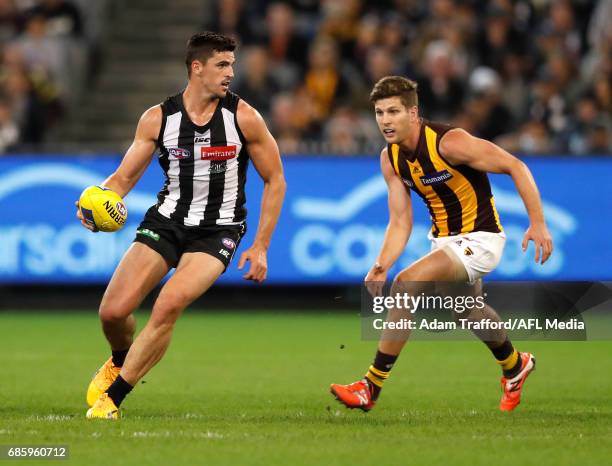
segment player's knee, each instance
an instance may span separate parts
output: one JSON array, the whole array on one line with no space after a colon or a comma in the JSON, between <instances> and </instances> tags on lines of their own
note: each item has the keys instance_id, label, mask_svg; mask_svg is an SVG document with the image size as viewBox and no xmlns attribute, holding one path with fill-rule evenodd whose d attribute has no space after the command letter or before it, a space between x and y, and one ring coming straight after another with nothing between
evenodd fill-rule
<instances>
[{"instance_id":1,"label":"player's knee","mask_svg":"<svg viewBox=\"0 0 612 466\"><path fill-rule=\"evenodd\" d=\"M104 322L114 322L126 319L133 311L133 305L129 301L123 300L103 300L99 308L99 317Z\"/></svg>"},{"instance_id":2,"label":"player's knee","mask_svg":"<svg viewBox=\"0 0 612 466\"><path fill-rule=\"evenodd\" d=\"M415 292L418 287L418 278L415 273L408 269L400 271L394 278L391 287L392 294L393 293Z\"/></svg>"},{"instance_id":3,"label":"player's knee","mask_svg":"<svg viewBox=\"0 0 612 466\"><path fill-rule=\"evenodd\" d=\"M394 276L393 284L397 284L399 285L403 283L410 283L418 280L417 274L411 269L409 268L401 271Z\"/></svg>"},{"instance_id":4,"label":"player's knee","mask_svg":"<svg viewBox=\"0 0 612 466\"><path fill-rule=\"evenodd\" d=\"M173 324L176 320L182 311L189 303L188 297L183 293L179 291L163 291L163 289L155 303L151 319L152 323L157 325L168 324Z\"/></svg>"}]
</instances>

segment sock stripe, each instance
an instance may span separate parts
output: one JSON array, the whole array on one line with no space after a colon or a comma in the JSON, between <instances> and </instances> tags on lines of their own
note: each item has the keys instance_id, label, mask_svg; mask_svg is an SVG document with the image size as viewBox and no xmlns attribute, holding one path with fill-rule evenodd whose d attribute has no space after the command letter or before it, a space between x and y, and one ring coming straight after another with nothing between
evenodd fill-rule
<instances>
[{"instance_id":1,"label":"sock stripe","mask_svg":"<svg viewBox=\"0 0 612 466\"><path fill-rule=\"evenodd\" d=\"M497 361L499 365L501 365L502 369L505 370L509 370L516 366L517 360L518 362L519 355L518 350L514 349L511 355L506 358L506 359L499 361Z\"/></svg>"},{"instance_id":2,"label":"sock stripe","mask_svg":"<svg viewBox=\"0 0 612 466\"><path fill-rule=\"evenodd\" d=\"M390 373L391 372L380 371L382 370L377 369L372 365L371 367L370 365L369 371L378 377L384 380L385 380L389 377Z\"/></svg>"},{"instance_id":3,"label":"sock stripe","mask_svg":"<svg viewBox=\"0 0 612 466\"><path fill-rule=\"evenodd\" d=\"M381 387L387 378L388 378L391 373L382 371L376 369L373 365L369 367L366 377L370 382L379 387Z\"/></svg>"},{"instance_id":4,"label":"sock stripe","mask_svg":"<svg viewBox=\"0 0 612 466\"><path fill-rule=\"evenodd\" d=\"M391 370L398 357L397 355L392 355L384 353L378 350L375 357L373 364L370 366L366 375L366 379L369 385L373 401L377 400L385 380L389 377Z\"/></svg>"},{"instance_id":5,"label":"sock stripe","mask_svg":"<svg viewBox=\"0 0 612 466\"><path fill-rule=\"evenodd\" d=\"M368 373L366 376L367 380L374 385L375 385L380 388L382 387L383 383L383 381L372 376L372 374L368 372Z\"/></svg>"}]
</instances>

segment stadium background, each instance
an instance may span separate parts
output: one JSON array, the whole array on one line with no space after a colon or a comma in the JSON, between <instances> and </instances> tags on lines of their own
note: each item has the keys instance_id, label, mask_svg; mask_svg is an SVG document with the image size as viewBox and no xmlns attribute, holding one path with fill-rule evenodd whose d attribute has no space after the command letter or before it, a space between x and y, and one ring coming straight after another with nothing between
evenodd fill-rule
<instances>
[{"instance_id":1,"label":"stadium background","mask_svg":"<svg viewBox=\"0 0 612 466\"><path fill-rule=\"evenodd\" d=\"M368 449L379 444L378 422L418 441L396 450L433 464L453 454L458 463L491 460L490 454L439 448L432 438L456 440L456 430L476 432L462 441L486 440L491 450L504 448L506 433L479 404L478 389L493 407L491 380L498 376L483 354L471 346L414 344L409 375L396 374L378 421L360 421L329 407L322 414L311 407L328 404L325 383L360 374L372 355L372 342L359 342L358 285L376 255L386 223L385 191L375 158L382 144L366 95L374 82L386 74L403 74L418 80L422 115L454 123L519 155L530 166L539 185L556 248L551 262L540 268L518 247L528 220L510 179L492 176L497 204L509 239L504 258L491 280L610 280L612 256L606 240L611 227L611 152L612 3L608 1L518 0L467 1L439 0L295 0L290 2L174 0L0 0L0 303L4 369L0 442L40 443L41 438L73 445L74 453L97 465L89 451L99 434L118 441L117 450L131 453L127 443L137 437L151 465L168 453L160 436L184 446L175 461L191 464L199 450L188 442L196 440L222 444L202 447L218 464L235 458L268 464L298 454L296 464L368 462ZM210 294L192 307L208 311L187 313L167 360L150 376L148 394L126 401L128 414L121 431L81 423L81 386L106 353L94 313L105 284L133 235L135 227L161 185L161 171L154 161L126 201L131 218L118 234L90 234L76 223L72 204L84 187L101 181L116 167L131 138L140 112L179 90L186 82L183 54L186 38L204 28L234 35L240 41L233 89L262 112L281 148L289 187L285 206L269 255L269 285L261 287L245 284L234 264ZM539 403L513 424L528 436L544 433L543 442L511 438L514 453L495 462L561 464L567 459L555 450L560 441L569 447L578 463L602 464L611 433L610 362L599 361L609 342L556 346L532 343L549 365L540 373L557 379L535 381L532 400ZM401 263L406 265L426 251L427 213L416 203L415 231ZM255 393L244 384L261 376L254 368L263 360L273 377L298 377L305 383L274 388L256 381ZM259 211L260 181L251 171L247 194L251 229L241 247L250 244ZM458 402L444 385L468 370L474 357L492 370L457 388ZM212 403L199 411L186 395L172 390L190 370L189 390ZM571 394L572 407L557 408L566 399L543 396L559 388ZM204 392L198 381L208 379L211 369L223 383ZM344 423L370 438L355 448ZM158 409L156 402L170 396L178 401L172 409ZM221 356L208 350L230 343L234 349ZM201 354L201 368L183 366ZM59 373L65 382L49 388L43 381L55 381ZM429 391L416 385L421 376L430 381ZM331 457L317 457L318 448L330 449ZM285 405L270 407L273 398L287 399ZM169 434L165 422L183 434ZM253 318L248 328L233 325ZM241 402L247 393L256 406ZM242 415L243 424L227 426ZM175 410L193 415L183 420ZM553 364L563 358L563 369Z\"/></svg>"}]
</instances>

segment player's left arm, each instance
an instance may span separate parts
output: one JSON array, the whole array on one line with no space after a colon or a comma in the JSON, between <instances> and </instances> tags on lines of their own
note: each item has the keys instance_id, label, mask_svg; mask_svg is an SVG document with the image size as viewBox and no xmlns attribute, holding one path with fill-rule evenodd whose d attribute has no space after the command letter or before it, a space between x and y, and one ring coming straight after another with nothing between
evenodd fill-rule
<instances>
[{"instance_id":1,"label":"player's left arm","mask_svg":"<svg viewBox=\"0 0 612 466\"><path fill-rule=\"evenodd\" d=\"M258 227L253 244L241 255L238 268L242 269L248 260L251 264L249 271L244 275L245 279L261 283L267 277L267 251L270 245L271 238L280 214L286 189L286 185L279 150L275 140L269 131L261 115L251 106L240 99L237 111L238 124L245 138L250 158L253 164L264 183L264 187L261 204L261 209Z\"/></svg>"},{"instance_id":2,"label":"player's left arm","mask_svg":"<svg viewBox=\"0 0 612 466\"><path fill-rule=\"evenodd\" d=\"M467 165L477 170L485 172L507 174L511 176L526 208L530 221L530 225L524 236L522 244L523 251L525 251L530 240L534 242L536 250L535 255L535 261L543 264L550 256L553 250L552 238L546 225L539 191L532 175L526 164L495 144L486 140L472 136L463 129L456 128L447 132L440 141L439 146L440 154L453 165Z\"/></svg>"}]
</instances>

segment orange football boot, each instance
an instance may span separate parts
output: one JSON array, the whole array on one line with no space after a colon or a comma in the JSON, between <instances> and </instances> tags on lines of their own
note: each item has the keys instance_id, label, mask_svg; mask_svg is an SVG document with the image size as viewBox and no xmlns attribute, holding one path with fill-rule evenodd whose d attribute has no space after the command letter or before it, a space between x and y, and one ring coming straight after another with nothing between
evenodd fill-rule
<instances>
[{"instance_id":1,"label":"orange football boot","mask_svg":"<svg viewBox=\"0 0 612 466\"><path fill-rule=\"evenodd\" d=\"M522 369L517 375L512 378L501 377L501 385L503 393L500 404L500 411L513 411L520 403L523 386L529 374L535 370L535 357L530 353L519 353L519 357L521 358Z\"/></svg>"},{"instance_id":2,"label":"orange football boot","mask_svg":"<svg viewBox=\"0 0 612 466\"><path fill-rule=\"evenodd\" d=\"M376 402L372 398L370 389L366 378L348 385L332 384L331 383L330 390L337 400L343 404L348 408L352 409L357 408L366 412L372 409Z\"/></svg>"}]
</instances>

